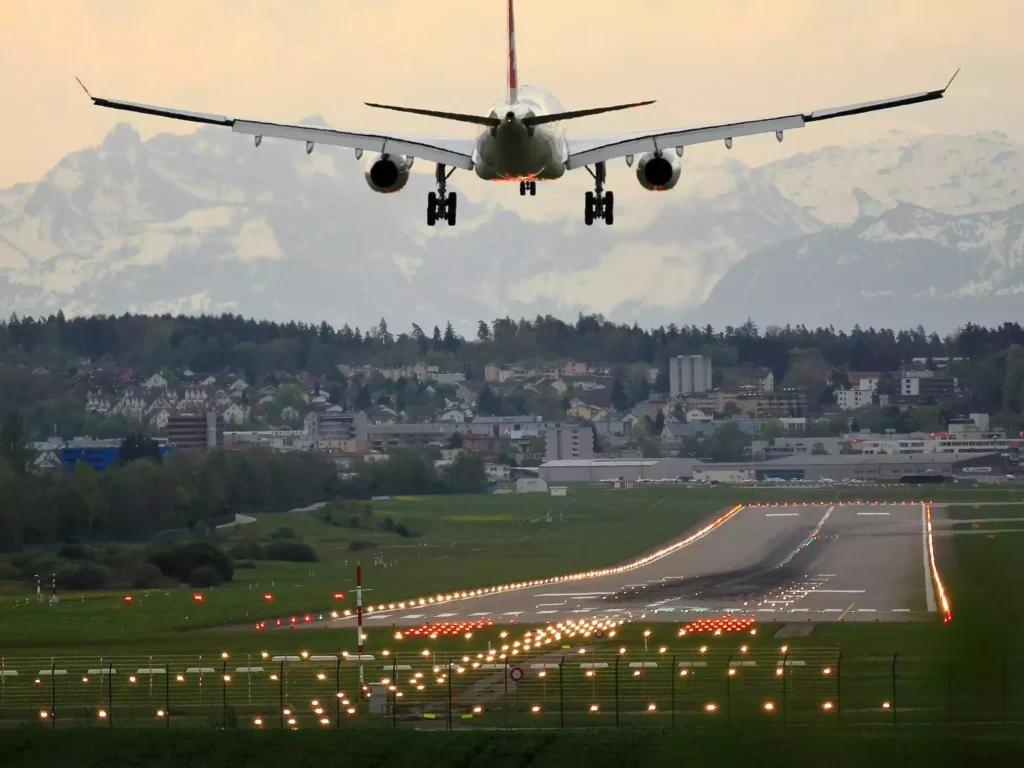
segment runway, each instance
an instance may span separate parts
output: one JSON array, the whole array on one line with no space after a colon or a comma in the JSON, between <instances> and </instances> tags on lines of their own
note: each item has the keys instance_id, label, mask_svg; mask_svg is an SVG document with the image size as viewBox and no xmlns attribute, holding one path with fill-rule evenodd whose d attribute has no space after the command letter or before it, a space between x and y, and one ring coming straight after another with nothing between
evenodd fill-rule
<instances>
[{"instance_id":1,"label":"runway","mask_svg":"<svg viewBox=\"0 0 1024 768\"><path fill-rule=\"evenodd\" d=\"M923 504L823 504L742 508L708 533L652 562L621 573L480 595L398 610L376 610L364 614L364 626L418 626L427 623L490 620L496 623L541 623L576 617L604 617L677 623L726 613L754 616L759 622L902 621L931 618L936 609L927 555ZM333 619L332 626L352 626L355 617Z\"/></svg>"}]
</instances>

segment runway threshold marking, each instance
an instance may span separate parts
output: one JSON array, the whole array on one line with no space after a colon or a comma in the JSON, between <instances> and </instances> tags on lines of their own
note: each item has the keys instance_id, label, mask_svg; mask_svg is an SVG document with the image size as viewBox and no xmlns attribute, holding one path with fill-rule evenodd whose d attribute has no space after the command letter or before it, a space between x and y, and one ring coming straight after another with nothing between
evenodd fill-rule
<instances>
[{"instance_id":1,"label":"runway threshold marking","mask_svg":"<svg viewBox=\"0 0 1024 768\"><path fill-rule=\"evenodd\" d=\"M839 618L841 620L850 612L852 611L855 605L855 602L849 605L841 614Z\"/></svg>"}]
</instances>

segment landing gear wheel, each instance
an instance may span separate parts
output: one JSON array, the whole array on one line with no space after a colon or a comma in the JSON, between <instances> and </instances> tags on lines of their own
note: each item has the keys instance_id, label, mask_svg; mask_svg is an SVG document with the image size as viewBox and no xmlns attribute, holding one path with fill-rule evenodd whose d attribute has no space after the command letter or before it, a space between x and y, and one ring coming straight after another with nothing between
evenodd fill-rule
<instances>
[{"instance_id":1,"label":"landing gear wheel","mask_svg":"<svg viewBox=\"0 0 1024 768\"><path fill-rule=\"evenodd\" d=\"M529 181L529 192L530 196L536 196L537 190L537 185L536 181Z\"/></svg>"},{"instance_id":2,"label":"landing gear wheel","mask_svg":"<svg viewBox=\"0 0 1024 768\"><path fill-rule=\"evenodd\" d=\"M434 226L437 218L437 194L434 192L429 192L428 197L427 222L428 226Z\"/></svg>"},{"instance_id":3,"label":"landing gear wheel","mask_svg":"<svg viewBox=\"0 0 1024 768\"><path fill-rule=\"evenodd\" d=\"M604 184L606 177L606 170L604 162L598 162L593 171L587 168L595 182L595 191L586 193L585 222L590 227L595 219L604 219L607 225L612 225L614 220L614 193L604 191Z\"/></svg>"},{"instance_id":4,"label":"landing gear wheel","mask_svg":"<svg viewBox=\"0 0 1024 768\"><path fill-rule=\"evenodd\" d=\"M520 181L520 186L519 191L521 196L525 196L527 193L527 182L523 181Z\"/></svg>"},{"instance_id":5,"label":"landing gear wheel","mask_svg":"<svg viewBox=\"0 0 1024 768\"><path fill-rule=\"evenodd\" d=\"M457 194L453 192L448 195L447 204L447 215L446 215L448 226L454 226L456 222L457 204Z\"/></svg>"}]
</instances>

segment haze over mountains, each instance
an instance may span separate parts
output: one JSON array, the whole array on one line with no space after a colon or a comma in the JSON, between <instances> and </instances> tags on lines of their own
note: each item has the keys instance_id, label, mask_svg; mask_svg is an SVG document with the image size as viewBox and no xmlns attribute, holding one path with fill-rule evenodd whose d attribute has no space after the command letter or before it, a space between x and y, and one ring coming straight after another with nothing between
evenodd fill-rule
<instances>
[{"instance_id":1,"label":"haze over mountains","mask_svg":"<svg viewBox=\"0 0 1024 768\"><path fill-rule=\"evenodd\" d=\"M969 321L992 324L1019 317L1024 295L1024 150L999 132L962 136L896 134L858 147L833 147L752 169L734 157L708 166L686 154L683 177L675 191L659 195L644 192L621 162L610 167L611 185L620 200L616 226L585 228L581 219L585 174L573 182L541 186L537 198L520 198L511 185L499 194L483 194L476 178L461 188L459 226L429 230L423 220L432 174L416 172L403 194L385 197L370 193L350 152L319 147L308 157L291 143L267 141L257 152L245 138L210 127L187 136L160 135L144 143L128 124L118 124L101 145L70 154L39 181L0 191L0 302L20 314L115 312L232 312L259 317L371 325L384 315L393 329L451 322L467 334L479 319L590 312L646 326L679 323L741 324L749 315L759 324L917 326L946 331Z\"/></svg>"}]
</instances>

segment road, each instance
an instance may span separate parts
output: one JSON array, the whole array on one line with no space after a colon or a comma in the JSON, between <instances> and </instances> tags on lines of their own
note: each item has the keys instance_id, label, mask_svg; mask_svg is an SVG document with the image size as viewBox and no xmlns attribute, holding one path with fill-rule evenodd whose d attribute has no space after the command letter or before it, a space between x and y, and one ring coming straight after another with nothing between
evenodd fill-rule
<instances>
[{"instance_id":1,"label":"road","mask_svg":"<svg viewBox=\"0 0 1024 768\"><path fill-rule=\"evenodd\" d=\"M648 621L684 622L701 616L727 613L752 615L760 621L903 621L928 618L935 610L924 540L924 508L921 504L747 506L695 541L645 565L616 574L506 591L398 610L378 610L364 615L364 625L418 626L425 623L470 621L490 619L497 623L542 623L570 617L644 618ZM355 617L334 619L333 626L351 626Z\"/></svg>"}]
</instances>

